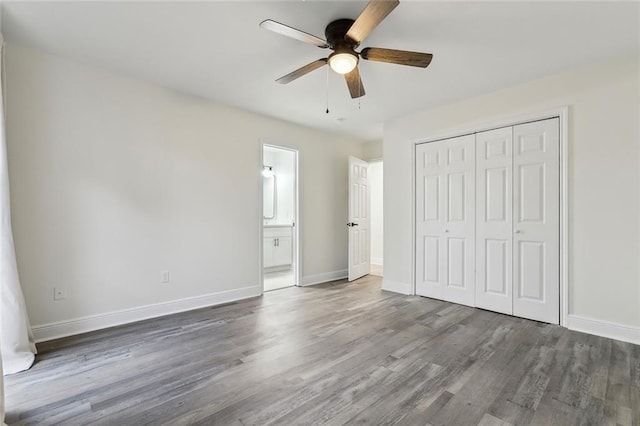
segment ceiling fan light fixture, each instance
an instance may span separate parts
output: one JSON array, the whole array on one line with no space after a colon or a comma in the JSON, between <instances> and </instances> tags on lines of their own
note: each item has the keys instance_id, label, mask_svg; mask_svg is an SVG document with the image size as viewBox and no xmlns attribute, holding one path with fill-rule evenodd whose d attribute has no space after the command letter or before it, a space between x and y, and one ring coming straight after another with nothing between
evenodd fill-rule
<instances>
[{"instance_id":1,"label":"ceiling fan light fixture","mask_svg":"<svg viewBox=\"0 0 640 426\"><path fill-rule=\"evenodd\" d=\"M357 66L358 62L358 56L352 52L348 51L336 51L330 55L328 59L329 66L338 74L348 74Z\"/></svg>"},{"instance_id":2,"label":"ceiling fan light fixture","mask_svg":"<svg viewBox=\"0 0 640 426\"><path fill-rule=\"evenodd\" d=\"M275 81L281 84L287 84L315 70L327 65L336 73L343 75L352 99L359 98L366 95L358 66L360 58L367 61L382 62L407 66L426 68L433 58L432 54L383 48L367 47L358 52L355 51L369 35L399 4L401 0L370 0L355 20L347 18L334 20L328 24L325 29L326 40L284 24L271 20L266 20L260 23L260 27L324 49L328 48L333 51L329 56L312 62L298 69L283 76Z\"/></svg>"}]
</instances>

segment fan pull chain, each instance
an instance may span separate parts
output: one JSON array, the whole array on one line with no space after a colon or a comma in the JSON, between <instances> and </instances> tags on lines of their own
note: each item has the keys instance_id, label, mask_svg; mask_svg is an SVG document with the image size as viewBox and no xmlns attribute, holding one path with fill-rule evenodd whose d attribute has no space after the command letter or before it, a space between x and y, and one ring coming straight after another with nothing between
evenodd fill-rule
<instances>
[{"instance_id":1,"label":"fan pull chain","mask_svg":"<svg viewBox=\"0 0 640 426\"><path fill-rule=\"evenodd\" d=\"M327 71L326 76L326 114L329 114L329 67L326 67Z\"/></svg>"}]
</instances>

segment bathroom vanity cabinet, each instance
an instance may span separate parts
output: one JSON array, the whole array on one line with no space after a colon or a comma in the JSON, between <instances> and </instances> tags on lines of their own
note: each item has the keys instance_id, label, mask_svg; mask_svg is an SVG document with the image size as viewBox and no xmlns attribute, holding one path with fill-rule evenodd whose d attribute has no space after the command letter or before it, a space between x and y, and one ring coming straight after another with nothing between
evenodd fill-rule
<instances>
[{"instance_id":1,"label":"bathroom vanity cabinet","mask_svg":"<svg viewBox=\"0 0 640 426\"><path fill-rule=\"evenodd\" d=\"M263 246L264 268L284 267L292 265L293 253L292 225L269 225L264 227L263 242Z\"/></svg>"}]
</instances>

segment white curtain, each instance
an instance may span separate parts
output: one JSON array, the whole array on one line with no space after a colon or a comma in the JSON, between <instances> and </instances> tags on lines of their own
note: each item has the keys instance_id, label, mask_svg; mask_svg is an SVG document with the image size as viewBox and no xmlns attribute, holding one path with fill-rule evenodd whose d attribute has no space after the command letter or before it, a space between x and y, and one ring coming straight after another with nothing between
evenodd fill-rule
<instances>
[{"instance_id":1,"label":"white curtain","mask_svg":"<svg viewBox=\"0 0 640 426\"><path fill-rule=\"evenodd\" d=\"M5 424L4 419L5 421L5 411L4 390L3 373L2 369L2 365L1 356L0 357L0 424L4 426Z\"/></svg>"},{"instance_id":2,"label":"white curtain","mask_svg":"<svg viewBox=\"0 0 640 426\"><path fill-rule=\"evenodd\" d=\"M10 197L5 126L5 71L4 62L5 50L4 41L0 33L0 68L2 84L0 84L0 99L2 103L2 112L0 116L0 350L4 374L10 374L29 369L35 358L36 349L19 280L11 223L10 204Z\"/></svg>"}]
</instances>

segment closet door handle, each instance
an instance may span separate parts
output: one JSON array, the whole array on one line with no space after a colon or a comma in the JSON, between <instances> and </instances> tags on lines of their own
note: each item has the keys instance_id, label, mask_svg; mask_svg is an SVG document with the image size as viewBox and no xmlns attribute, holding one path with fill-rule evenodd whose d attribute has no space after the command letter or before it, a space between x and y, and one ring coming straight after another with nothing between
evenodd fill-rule
<instances>
[{"instance_id":1,"label":"closet door handle","mask_svg":"<svg viewBox=\"0 0 640 426\"><path fill-rule=\"evenodd\" d=\"M515 230L514 233L516 234L520 234L521 232L521 230Z\"/></svg>"}]
</instances>

